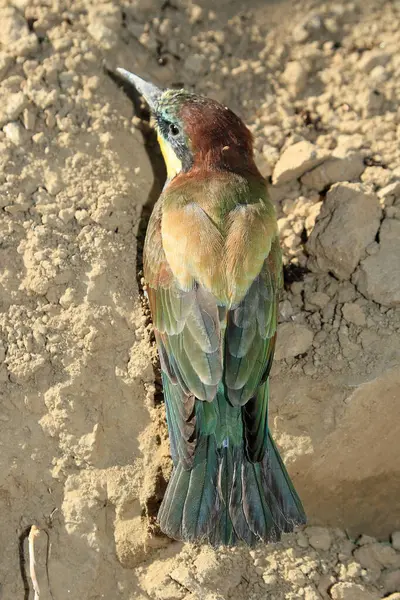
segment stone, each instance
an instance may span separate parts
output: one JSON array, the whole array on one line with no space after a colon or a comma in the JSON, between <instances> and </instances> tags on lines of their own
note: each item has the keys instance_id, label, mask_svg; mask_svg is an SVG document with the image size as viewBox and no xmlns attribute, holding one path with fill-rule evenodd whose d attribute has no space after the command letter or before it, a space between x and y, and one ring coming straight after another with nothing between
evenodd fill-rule
<instances>
[{"instance_id":1,"label":"stone","mask_svg":"<svg viewBox=\"0 0 400 600\"><path fill-rule=\"evenodd\" d=\"M184 69L189 71L195 74L199 74L203 72L207 63L206 57L203 55L195 53L188 56L184 64Z\"/></svg>"},{"instance_id":2,"label":"stone","mask_svg":"<svg viewBox=\"0 0 400 600\"><path fill-rule=\"evenodd\" d=\"M366 73L370 73L375 67L380 66L385 66L390 59L390 54L377 50L371 50L364 53L360 59L358 65L360 70Z\"/></svg>"},{"instance_id":3,"label":"stone","mask_svg":"<svg viewBox=\"0 0 400 600\"><path fill-rule=\"evenodd\" d=\"M400 551L400 531L398 531L391 534L391 541L392 545L395 550Z\"/></svg>"},{"instance_id":4,"label":"stone","mask_svg":"<svg viewBox=\"0 0 400 600\"><path fill-rule=\"evenodd\" d=\"M325 272L331 272L340 279L349 279L365 253L366 247L373 242L380 225L381 210L376 195L366 190L362 184L345 182L336 184L329 190L306 247L310 255L309 266L312 270L321 270Z\"/></svg>"},{"instance_id":5,"label":"stone","mask_svg":"<svg viewBox=\"0 0 400 600\"><path fill-rule=\"evenodd\" d=\"M354 552L354 557L361 565L363 567L373 572L379 572L382 568L382 564L378 561L374 552L374 548L375 544L366 545L356 549Z\"/></svg>"},{"instance_id":6,"label":"stone","mask_svg":"<svg viewBox=\"0 0 400 600\"><path fill-rule=\"evenodd\" d=\"M374 545L368 546L376 559L382 567L389 568L400 568L400 557L393 548L389 544L379 543L375 543Z\"/></svg>"},{"instance_id":7,"label":"stone","mask_svg":"<svg viewBox=\"0 0 400 600\"><path fill-rule=\"evenodd\" d=\"M277 341L277 347L275 353L275 358L278 360L292 358L309 350L312 344L313 338L313 333L307 326L293 323L283 323L278 326Z\"/></svg>"},{"instance_id":8,"label":"stone","mask_svg":"<svg viewBox=\"0 0 400 600\"><path fill-rule=\"evenodd\" d=\"M386 593L398 592L400 589L400 569L392 571L385 571L382 575L380 581L382 584Z\"/></svg>"},{"instance_id":9,"label":"stone","mask_svg":"<svg viewBox=\"0 0 400 600\"><path fill-rule=\"evenodd\" d=\"M361 306L355 303L345 303L342 308L342 312L344 319L348 322L358 326L362 326L366 324L366 319L365 314Z\"/></svg>"},{"instance_id":10,"label":"stone","mask_svg":"<svg viewBox=\"0 0 400 600\"><path fill-rule=\"evenodd\" d=\"M13 61L11 57L9 55L2 51L0 51L0 80L5 76L7 72Z\"/></svg>"},{"instance_id":11,"label":"stone","mask_svg":"<svg viewBox=\"0 0 400 600\"><path fill-rule=\"evenodd\" d=\"M313 527L307 527L305 531L308 537L310 545L317 550L328 551L330 547L332 542L331 537L329 530L323 527L311 526Z\"/></svg>"},{"instance_id":12,"label":"stone","mask_svg":"<svg viewBox=\"0 0 400 600\"><path fill-rule=\"evenodd\" d=\"M400 600L400 593L395 593L388 596L386 596L385 600Z\"/></svg>"},{"instance_id":13,"label":"stone","mask_svg":"<svg viewBox=\"0 0 400 600\"><path fill-rule=\"evenodd\" d=\"M308 586L304 588L304 600L320 600L321 598L320 594L319 594L315 588L311 586Z\"/></svg>"},{"instance_id":14,"label":"stone","mask_svg":"<svg viewBox=\"0 0 400 600\"><path fill-rule=\"evenodd\" d=\"M339 182L350 181L358 179L364 170L365 167L362 155L358 153L354 153L342 158L332 158L327 160L307 173L301 178L301 182L311 188L320 191L335 183Z\"/></svg>"},{"instance_id":15,"label":"stone","mask_svg":"<svg viewBox=\"0 0 400 600\"><path fill-rule=\"evenodd\" d=\"M307 548L309 545L308 539L306 535L301 531L297 533L296 540L297 544L302 548Z\"/></svg>"},{"instance_id":16,"label":"stone","mask_svg":"<svg viewBox=\"0 0 400 600\"><path fill-rule=\"evenodd\" d=\"M17 120L20 115L27 105L28 101L26 97L23 92L16 92L18 93L8 94L3 105L3 102L0 103L0 127L2 127L8 122Z\"/></svg>"},{"instance_id":17,"label":"stone","mask_svg":"<svg viewBox=\"0 0 400 600\"><path fill-rule=\"evenodd\" d=\"M386 218L382 224L379 233L379 251L375 254L369 256L361 262L360 266L354 276L354 282L362 294L380 304L385 306L394 307L400 305L400 221L396 219L390 219Z\"/></svg>"},{"instance_id":18,"label":"stone","mask_svg":"<svg viewBox=\"0 0 400 600\"><path fill-rule=\"evenodd\" d=\"M89 21L88 30L89 34L105 49L112 49L117 43L119 30L122 25L122 17L120 7L111 3L99 3L91 6L88 12Z\"/></svg>"},{"instance_id":19,"label":"stone","mask_svg":"<svg viewBox=\"0 0 400 600\"><path fill-rule=\"evenodd\" d=\"M307 141L300 141L290 146L283 152L275 166L272 180L274 185L280 185L301 177L305 173L329 158L329 155L324 151L318 148L313 144Z\"/></svg>"},{"instance_id":20,"label":"stone","mask_svg":"<svg viewBox=\"0 0 400 600\"><path fill-rule=\"evenodd\" d=\"M375 593L367 591L364 587L354 583L345 582L341 582L333 585L330 591L330 595L333 600L379 600L379 595Z\"/></svg>"},{"instance_id":21,"label":"stone","mask_svg":"<svg viewBox=\"0 0 400 600\"><path fill-rule=\"evenodd\" d=\"M377 542L376 538L363 534L357 539L357 542L356 542L358 546L363 546L373 544Z\"/></svg>"},{"instance_id":22,"label":"stone","mask_svg":"<svg viewBox=\"0 0 400 600\"><path fill-rule=\"evenodd\" d=\"M295 95L300 94L305 88L307 81L308 72L306 68L298 61L289 61L282 75L283 80L287 85L290 90L292 90Z\"/></svg>"},{"instance_id":23,"label":"stone","mask_svg":"<svg viewBox=\"0 0 400 600\"><path fill-rule=\"evenodd\" d=\"M23 16L20 12L13 7L2 8L0 11L1 26L0 31L0 44L5 48L9 47L12 44L29 35L29 31L26 19Z\"/></svg>"},{"instance_id":24,"label":"stone","mask_svg":"<svg viewBox=\"0 0 400 600\"><path fill-rule=\"evenodd\" d=\"M3 128L3 130L7 138L16 146L21 146L24 141L24 131L22 127L19 122L11 122L6 124Z\"/></svg>"},{"instance_id":25,"label":"stone","mask_svg":"<svg viewBox=\"0 0 400 600\"><path fill-rule=\"evenodd\" d=\"M324 308L329 301L330 299L329 295L323 292L313 292L308 298L308 300L311 304L316 306L320 308Z\"/></svg>"},{"instance_id":26,"label":"stone","mask_svg":"<svg viewBox=\"0 0 400 600\"><path fill-rule=\"evenodd\" d=\"M378 191L377 194L378 198L381 199L385 200L389 197L393 196L394 197L400 197L400 181L396 181L387 185Z\"/></svg>"}]
</instances>

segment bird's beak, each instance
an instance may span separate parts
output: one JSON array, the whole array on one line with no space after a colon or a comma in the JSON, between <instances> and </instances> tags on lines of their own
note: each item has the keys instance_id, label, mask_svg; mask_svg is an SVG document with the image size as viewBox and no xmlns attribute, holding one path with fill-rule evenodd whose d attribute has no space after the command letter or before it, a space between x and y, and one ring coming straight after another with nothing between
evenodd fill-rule
<instances>
[{"instance_id":1,"label":"bird's beak","mask_svg":"<svg viewBox=\"0 0 400 600\"><path fill-rule=\"evenodd\" d=\"M138 91L145 99L149 106L151 110L155 111L157 103L163 92L164 91L151 83L144 80L138 76L122 68L117 68L116 70L119 75L124 79L135 87Z\"/></svg>"}]
</instances>

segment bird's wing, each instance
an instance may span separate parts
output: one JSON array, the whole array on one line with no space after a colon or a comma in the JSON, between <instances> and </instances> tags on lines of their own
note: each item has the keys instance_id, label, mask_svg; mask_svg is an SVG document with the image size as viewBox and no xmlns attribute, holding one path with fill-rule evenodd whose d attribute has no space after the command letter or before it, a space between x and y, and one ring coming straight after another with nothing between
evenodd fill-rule
<instances>
[{"instance_id":1,"label":"bird's wing","mask_svg":"<svg viewBox=\"0 0 400 600\"><path fill-rule=\"evenodd\" d=\"M267 379L273 356L277 316L277 297L281 279L281 259L274 212L271 205L257 194L253 200L250 192L247 203L236 203L233 189L232 210L225 211L224 222L218 222L214 215L222 212L215 194L216 210L211 215L192 197L169 211L161 212L161 203L156 207L150 220L145 247L145 274L162 369L173 458L190 467L196 445L196 400L212 402L219 384L223 378L226 401L232 405L242 407L247 453L250 460L260 461L265 453L268 397ZM201 416L212 423L215 416L212 410L201 410ZM200 426L204 432L212 426L206 422ZM221 334L224 329L225 344L221 344ZM221 186L222 193L226 193L226 186ZM223 320L223 330L220 323L220 314Z\"/></svg>"},{"instance_id":2,"label":"bird's wing","mask_svg":"<svg viewBox=\"0 0 400 600\"><path fill-rule=\"evenodd\" d=\"M235 406L242 406L242 411L247 457L254 462L262 460L265 452L267 441L268 394L268 377L273 358L276 335L279 290L282 283L282 273L281 254L277 235L271 243L269 254L265 260L259 274L255 278L242 301L228 312L225 340L224 377L229 401Z\"/></svg>"},{"instance_id":3,"label":"bird's wing","mask_svg":"<svg viewBox=\"0 0 400 600\"><path fill-rule=\"evenodd\" d=\"M220 328L218 308L215 297L194 280L189 289L182 289L172 272L164 253L161 235L161 206L160 201L156 206L151 217L146 238L144 254L144 267L147 289L161 364L172 455L175 465L178 460L187 468L191 467L194 450L196 446L196 414L195 405L196 399L208 402L214 399L222 374L222 358L220 340Z\"/></svg>"}]
</instances>

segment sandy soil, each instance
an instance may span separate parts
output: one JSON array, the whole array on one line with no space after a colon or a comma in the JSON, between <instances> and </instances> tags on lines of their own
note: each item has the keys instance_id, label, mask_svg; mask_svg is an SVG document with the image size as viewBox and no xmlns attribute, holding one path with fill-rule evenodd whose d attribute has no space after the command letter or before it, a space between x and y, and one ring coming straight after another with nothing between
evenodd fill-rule
<instances>
[{"instance_id":1,"label":"sandy soil","mask_svg":"<svg viewBox=\"0 0 400 600\"><path fill-rule=\"evenodd\" d=\"M205 2L139 0L115 2L17 0L0 3L0 599L33 598L28 566L27 536L33 524L41 530L35 542L40 598L189 600L270 599L400 600L400 588L399 420L400 345L400 2L379 0L331 3L319 1L246 2ZM121 65L162 85L184 85L228 104L244 118L255 135L258 165L271 182L271 194L276 202L285 260L285 290L281 304L278 349L273 371L271 427L306 507L311 525L277 544L253 549L216 550L171 542L156 531L155 518L171 469L158 367L148 311L141 290L141 253L146 223L165 176L161 159L148 124L146 110L132 90L124 89L112 71Z\"/></svg>"}]
</instances>

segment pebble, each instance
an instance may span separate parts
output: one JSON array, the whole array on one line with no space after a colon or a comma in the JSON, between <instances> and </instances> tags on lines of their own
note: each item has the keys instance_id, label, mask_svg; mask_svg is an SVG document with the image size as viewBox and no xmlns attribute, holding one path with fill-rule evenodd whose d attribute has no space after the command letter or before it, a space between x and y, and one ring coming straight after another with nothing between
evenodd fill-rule
<instances>
[{"instance_id":1,"label":"pebble","mask_svg":"<svg viewBox=\"0 0 400 600\"><path fill-rule=\"evenodd\" d=\"M318 148L313 144L307 141L301 141L290 146L283 152L275 166L272 179L274 185L280 185L291 181L300 177L306 172L312 169L330 157L325 151Z\"/></svg>"},{"instance_id":2,"label":"pebble","mask_svg":"<svg viewBox=\"0 0 400 600\"><path fill-rule=\"evenodd\" d=\"M400 569L392 571L385 571L382 575L380 581L382 584L386 593L397 592L400 590Z\"/></svg>"},{"instance_id":3,"label":"pebble","mask_svg":"<svg viewBox=\"0 0 400 600\"><path fill-rule=\"evenodd\" d=\"M320 308L324 308L326 306L330 299L329 295L323 292L315 292L311 294L310 294L307 299L311 304L316 306Z\"/></svg>"},{"instance_id":4,"label":"pebble","mask_svg":"<svg viewBox=\"0 0 400 600\"><path fill-rule=\"evenodd\" d=\"M379 236L379 251L362 261L358 270L354 277L354 281L364 295L369 298L382 305L392 307L400 305L400 221L396 219L390 219L386 218L381 224Z\"/></svg>"},{"instance_id":5,"label":"pebble","mask_svg":"<svg viewBox=\"0 0 400 600\"><path fill-rule=\"evenodd\" d=\"M14 121L6 124L3 128L3 130L7 138L16 146L21 146L24 141L24 131L22 127L19 122Z\"/></svg>"},{"instance_id":6,"label":"pebble","mask_svg":"<svg viewBox=\"0 0 400 600\"><path fill-rule=\"evenodd\" d=\"M275 354L276 359L279 360L291 358L308 351L312 344L313 338L313 333L307 326L293 323L283 323L278 326L277 341L277 346Z\"/></svg>"},{"instance_id":7,"label":"pebble","mask_svg":"<svg viewBox=\"0 0 400 600\"><path fill-rule=\"evenodd\" d=\"M342 158L332 158L327 160L307 173L301 178L301 182L311 188L320 191L337 182L352 181L358 179L363 172L365 168L362 154L354 153Z\"/></svg>"},{"instance_id":8,"label":"pebble","mask_svg":"<svg viewBox=\"0 0 400 600\"><path fill-rule=\"evenodd\" d=\"M392 533L391 538L391 542L394 549L400 552L400 531L395 531L397 532Z\"/></svg>"},{"instance_id":9,"label":"pebble","mask_svg":"<svg viewBox=\"0 0 400 600\"><path fill-rule=\"evenodd\" d=\"M302 532L301 531L297 534L296 539L296 541L298 545L302 548L307 548L309 545L308 539L306 535Z\"/></svg>"},{"instance_id":10,"label":"pebble","mask_svg":"<svg viewBox=\"0 0 400 600\"><path fill-rule=\"evenodd\" d=\"M328 551L330 547L332 542L331 537L329 530L323 527L311 526L313 527L307 527L305 531L308 537L310 545L317 550Z\"/></svg>"},{"instance_id":11,"label":"pebble","mask_svg":"<svg viewBox=\"0 0 400 600\"><path fill-rule=\"evenodd\" d=\"M365 314L361 306L355 303L345 303L342 308L342 313L345 320L350 323L354 324L358 326L362 326L366 324L366 319Z\"/></svg>"},{"instance_id":12,"label":"pebble","mask_svg":"<svg viewBox=\"0 0 400 600\"><path fill-rule=\"evenodd\" d=\"M311 586L308 586L304 588L304 600L320 600L321 597L315 588Z\"/></svg>"},{"instance_id":13,"label":"pebble","mask_svg":"<svg viewBox=\"0 0 400 600\"><path fill-rule=\"evenodd\" d=\"M190 54L185 61L184 68L190 71L194 74L199 74L203 72L207 63L206 57L204 55L196 54Z\"/></svg>"},{"instance_id":14,"label":"pebble","mask_svg":"<svg viewBox=\"0 0 400 600\"><path fill-rule=\"evenodd\" d=\"M372 50L364 53L360 59L358 65L359 69L365 73L370 73L375 67L379 66L383 66L387 64L390 59L390 55L388 53L377 50Z\"/></svg>"},{"instance_id":15,"label":"pebble","mask_svg":"<svg viewBox=\"0 0 400 600\"><path fill-rule=\"evenodd\" d=\"M307 246L309 252L314 259L310 261L310 267L315 266L325 272L332 272L340 279L349 279L363 256L368 245L373 242L379 227L381 213L378 198L360 184L354 183L337 183L329 190L315 226L310 236ZM400 286L400 276L398 282Z\"/></svg>"},{"instance_id":16,"label":"pebble","mask_svg":"<svg viewBox=\"0 0 400 600\"><path fill-rule=\"evenodd\" d=\"M28 100L27 99L23 92L18 92L7 95L4 107L2 105L0 108L0 127L4 126L8 122L17 120L19 116L23 111L27 105Z\"/></svg>"},{"instance_id":17,"label":"pebble","mask_svg":"<svg viewBox=\"0 0 400 600\"><path fill-rule=\"evenodd\" d=\"M333 585L330 591L330 595L333 600L378 600L380 595L368 591L363 587L357 584L348 582L341 582Z\"/></svg>"},{"instance_id":18,"label":"pebble","mask_svg":"<svg viewBox=\"0 0 400 600\"><path fill-rule=\"evenodd\" d=\"M287 84L288 87L296 96L302 92L305 88L307 83L308 71L304 67L299 61L291 61L287 63L287 64L282 76L283 81Z\"/></svg>"}]
</instances>

